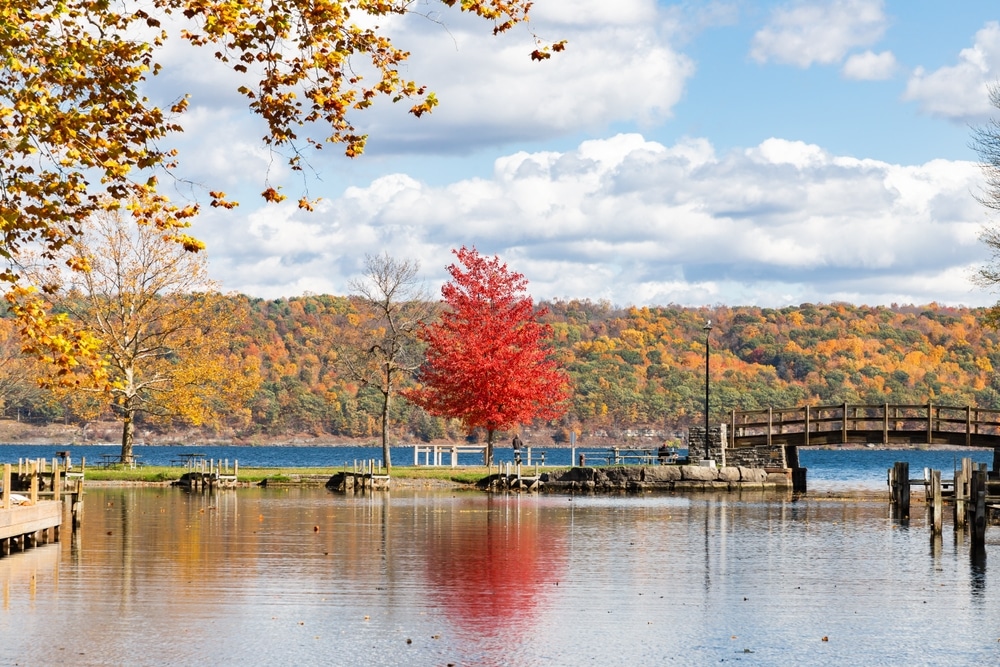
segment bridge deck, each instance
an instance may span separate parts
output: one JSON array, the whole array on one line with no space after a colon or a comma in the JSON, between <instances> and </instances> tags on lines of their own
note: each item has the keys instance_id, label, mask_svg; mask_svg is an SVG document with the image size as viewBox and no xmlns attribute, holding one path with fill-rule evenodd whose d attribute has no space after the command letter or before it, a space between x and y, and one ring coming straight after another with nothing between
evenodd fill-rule
<instances>
[{"instance_id":1,"label":"bridge deck","mask_svg":"<svg viewBox=\"0 0 1000 667\"><path fill-rule=\"evenodd\" d=\"M735 448L761 446L816 446L853 443L872 444L907 444L954 445L1000 449L1000 410L982 408L926 405L859 405L843 404L834 406L816 406L748 411L732 411L727 446Z\"/></svg>"}]
</instances>

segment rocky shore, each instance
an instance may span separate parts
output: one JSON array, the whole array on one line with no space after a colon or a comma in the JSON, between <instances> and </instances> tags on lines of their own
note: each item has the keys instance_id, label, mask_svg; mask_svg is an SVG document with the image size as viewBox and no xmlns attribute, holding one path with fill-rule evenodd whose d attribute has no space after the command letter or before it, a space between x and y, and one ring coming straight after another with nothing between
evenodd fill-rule
<instances>
[{"instance_id":1,"label":"rocky shore","mask_svg":"<svg viewBox=\"0 0 1000 667\"><path fill-rule=\"evenodd\" d=\"M664 466L619 466L599 468L595 467L576 467L557 475L551 475L541 488L547 491L578 490L593 491L617 490L634 491L648 491L655 490L678 491L732 490L743 489L791 489L793 476L787 470L738 467L722 467L714 468L691 465L668 465Z\"/></svg>"}]
</instances>

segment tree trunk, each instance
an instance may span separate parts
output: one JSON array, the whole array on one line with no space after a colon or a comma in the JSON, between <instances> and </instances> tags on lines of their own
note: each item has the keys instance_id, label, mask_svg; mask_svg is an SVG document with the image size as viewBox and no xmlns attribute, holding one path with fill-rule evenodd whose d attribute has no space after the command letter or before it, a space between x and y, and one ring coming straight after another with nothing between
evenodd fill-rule
<instances>
[{"instance_id":1,"label":"tree trunk","mask_svg":"<svg viewBox=\"0 0 1000 667\"><path fill-rule=\"evenodd\" d=\"M491 429L488 429L487 444L484 454L484 465L491 466L493 462L493 446L495 434L495 430Z\"/></svg>"},{"instance_id":2,"label":"tree trunk","mask_svg":"<svg viewBox=\"0 0 1000 667\"><path fill-rule=\"evenodd\" d=\"M389 407L391 396L391 392L387 391L382 393L384 399L381 414L381 429L383 457L386 468L387 474L391 474L391 458L388 439L388 421Z\"/></svg>"},{"instance_id":3,"label":"tree trunk","mask_svg":"<svg viewBox=\"0 0 1000 667\"><path fill-rule=\"evenodd\" d=\"M125 414L123 421L121 452L120 460L123 463L130 461L133 455L134 425L134 411L128 410Z\"/></svg>"}]
</instances>

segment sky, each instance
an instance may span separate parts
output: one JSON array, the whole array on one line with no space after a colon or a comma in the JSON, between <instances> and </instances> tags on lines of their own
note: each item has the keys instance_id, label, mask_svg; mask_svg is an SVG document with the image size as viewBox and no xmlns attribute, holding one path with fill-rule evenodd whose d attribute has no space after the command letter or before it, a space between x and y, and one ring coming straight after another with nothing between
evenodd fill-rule
<instances>
[{"instance_id":1,"label":"sky","mask_svg":"<svg viewBox=\"0 0 1000 667\"><path fill-rule=\"evenodd\" d=\"M198 188L221 189L242 203L236 210L209 209L194 222L194 235L207 242L210 272L222 289L270 299L311 293L344 295L363 274L365 256L379 253L417 262L431 294L447 279L454 247L472 246L525 275L533 298L606 300L617 306L782 306L809 303L993 305L1000 296L971 280L991 252L978 238L986 226L999 222L975 198L983 186L970 131L992 118L987 88L1000 79L1000 8L987 1L849 0L659 2L648 0L535 0L530 26L494 38L489 25L427 0L417 0L414 14L383 23L398 45L413 53L404 72L436 93L441 106L419 119L407 113L408 105L384 103L353 118L370 137L367 152L350 160L334 145L308 156L307 174L292 174L262 146L263 124L246 111L233 74L178 42L166 53L165 70L150 86L152 98L192 94L181 145L181 174ZM529 59L534 38L568 41L565 51L540 64ZM272 181L283 183L289 201L266 205L258 194ZM294 203L302 193L320 200L313 213L299 210Z\"/></svg>"}]
</instances>

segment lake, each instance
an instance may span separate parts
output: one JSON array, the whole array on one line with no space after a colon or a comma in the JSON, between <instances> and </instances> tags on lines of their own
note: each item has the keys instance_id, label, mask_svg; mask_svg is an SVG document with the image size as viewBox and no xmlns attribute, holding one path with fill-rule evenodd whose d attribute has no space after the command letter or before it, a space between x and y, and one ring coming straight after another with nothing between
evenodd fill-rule
<instances>
[{"instance_id":1,"label":"lake","mask_svg":"<svg viewBox=\"0 0 1000 667\"><path fill-rule=\"evenodd\" d=\"M525 667L559 665L912 665L996 664L1000 659L1000 581L987 566L987 557L1000 558L1000 529L990 528L985 553L971 553L967 536L955 537L948 517L943 539L931 540L919 505L909 524L892 520L887 503L780 494L596 496L490 495L466 491L406 491L350 497L310 488L246 489L194 495L177 488L89 487L83 528L72 538L0 559L0 663L31 665L516 665Z\"/></svg>"}]
</instances>

